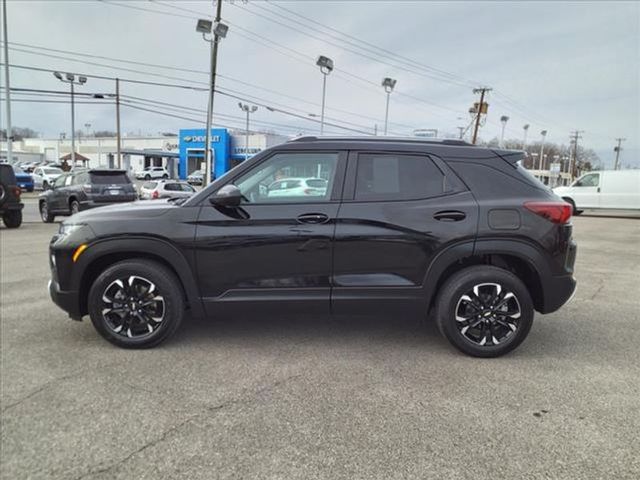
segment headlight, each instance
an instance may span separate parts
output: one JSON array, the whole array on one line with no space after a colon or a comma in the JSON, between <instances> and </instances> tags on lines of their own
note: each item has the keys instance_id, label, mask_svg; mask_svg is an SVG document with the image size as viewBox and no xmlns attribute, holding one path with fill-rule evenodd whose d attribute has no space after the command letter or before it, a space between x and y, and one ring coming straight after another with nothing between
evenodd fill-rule
<instances>
[{"instance_id":1,"label":"headlight","mask_svg":"<svg viewBox=\"0 0 640 480\"><path fill-rule=\"evenodd\" d=\"M86 225L84 224L73 224L61 223L59 227L59 235L68 235L77 230L78 230Z\"/></svg>"}]
</instances>

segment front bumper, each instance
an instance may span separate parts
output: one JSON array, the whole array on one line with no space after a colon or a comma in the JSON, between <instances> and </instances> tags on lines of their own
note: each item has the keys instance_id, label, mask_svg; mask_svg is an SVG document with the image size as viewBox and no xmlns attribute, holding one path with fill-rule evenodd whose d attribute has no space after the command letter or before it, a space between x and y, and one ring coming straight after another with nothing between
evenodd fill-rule
<instances>
[{"instance_id":1,"label":"front bumper","mask_svg":"<svg viewBox=\"0 0 640 480\"><path fill-rule=\"evenodd\" d=\"M58 307L67 312L70 318L78 321L82 320L82 315L80 311L80 305L78 292L74 291L62 291L56 281L52 279L53 280L49 280L48 287L49 293L52 300Z\"/></svg>"}]
</instances>

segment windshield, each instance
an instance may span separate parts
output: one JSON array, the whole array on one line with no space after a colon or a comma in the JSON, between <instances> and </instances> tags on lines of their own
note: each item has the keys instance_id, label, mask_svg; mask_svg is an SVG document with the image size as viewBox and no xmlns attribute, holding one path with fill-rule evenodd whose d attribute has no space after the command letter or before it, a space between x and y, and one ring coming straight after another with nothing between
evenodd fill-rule
<instances>
[{"instance_id":1,"label":"windshield","mask_svg":"<svg viewBox=\"0 0 640 480\"><path fill-rule=\"evenodd\" d=\"M41 171L46 174L61 174L62 172L62 170L61 169L53 168L46 168Z\"/></svg>"}]
</instances>

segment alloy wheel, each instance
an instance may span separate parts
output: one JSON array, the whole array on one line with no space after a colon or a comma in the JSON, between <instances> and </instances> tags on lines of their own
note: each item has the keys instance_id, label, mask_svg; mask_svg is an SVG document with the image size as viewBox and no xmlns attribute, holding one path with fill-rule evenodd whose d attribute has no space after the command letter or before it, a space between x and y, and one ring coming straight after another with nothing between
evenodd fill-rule
<instances>
[{"instance_id":1,"label":"alloy wheel","mask_svg":"<svg viewBox=\"0 0 640 480\"><path fill-rule=\"evenodd\" d=\"M456 326L461 335L467 340L481 347L489 347L503 344L513 338L520 325L520 318L522 314L521 306L514 292L504 289L499 283L482 283L476 285L460 297L456 306L455 313Z\"/></svg>"},{"instance_id":2,"label":"alloy wheel","mask_svg":"<svg viewBox=\"0 0 640 480\"><path fill-rule=\"evenodd\" d=\"M104 291L102 297L102 315L107 326L115 333L122 336L136 339L146 337L154 333L162 324L165 314L165 301L153 282L141 276L132 275L125 278L120 278L111 282Z\"/></svg>"}]
</instances>

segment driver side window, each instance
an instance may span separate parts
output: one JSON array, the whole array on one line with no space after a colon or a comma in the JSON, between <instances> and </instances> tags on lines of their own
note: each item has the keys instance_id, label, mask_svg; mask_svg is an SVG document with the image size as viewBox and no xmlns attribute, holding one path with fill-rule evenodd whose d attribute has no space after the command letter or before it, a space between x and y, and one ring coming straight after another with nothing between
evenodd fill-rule
<instances>
[{"instance_id":1,"label":"driver side window","mask_svg":"<svg viewBox=\"0 0 640 480\"><path fill-rule=\"evenodd\" d=\"M283 203L322 202L329 201L333 187L338 160L338 153L278 153L258 165L254 168L237 179L234 183L240 190L243 196L243 203Z\"/></svg>"},{"instance_id":2,"label":"driver side window","mask_svg":"<svg viewBox=\"0 0 640 480\"><path fill-rule=\"evenodd\" d=\"M576 186L581 187L597 187L599 183L599 174L595 173L597 174L590 174L583 177L576 183Z\"/></svg>"}]
</instances>

